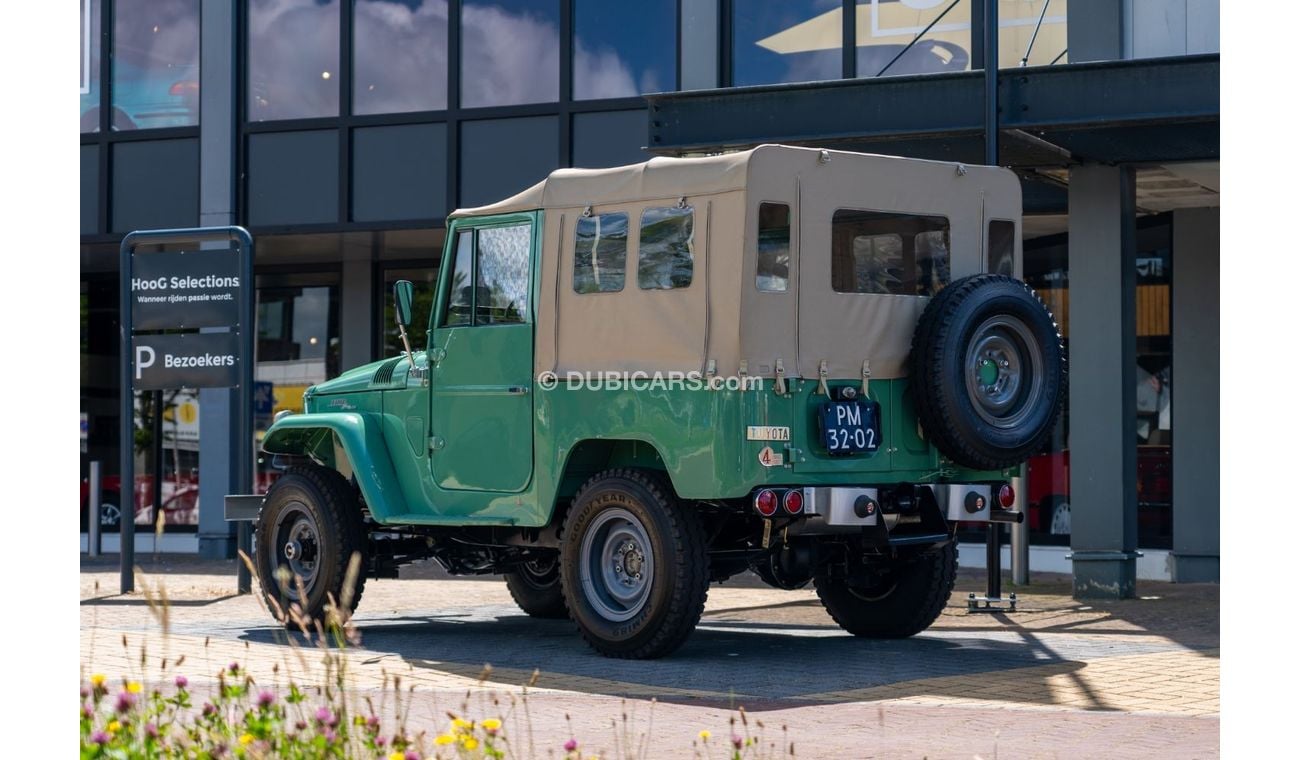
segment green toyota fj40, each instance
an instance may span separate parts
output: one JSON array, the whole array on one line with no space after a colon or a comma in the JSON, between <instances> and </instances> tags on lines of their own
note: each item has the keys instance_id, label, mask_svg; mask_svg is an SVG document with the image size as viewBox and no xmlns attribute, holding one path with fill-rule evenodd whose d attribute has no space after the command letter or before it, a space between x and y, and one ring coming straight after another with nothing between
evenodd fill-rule
<instances>
[{"instance_id":1,"label":"green toyota fj40","mask_svg":"<svg viewBox=\"0 0 1300 760\"><path fill-rule=\"evenodd\" d=\"M660 657L682 646L700 619L709 585L749 569L774 587L792 589L812 583L834 621L858 637L906 637L927 629L944 607L954 582L956 521L1016 521L1009 478L1049 437L1066 391L1063 348L1053 317L1019 279L1021 194L1016 175L998 168L781 146L762 146L749 151L596 170L559 169L537 185L498 204L452 213L432 317L422 349L346 372L305 392L304 413L278 416L261 446L285 472L264 497L228 496L229 519L256 519L256 564L263 591L280 609L319 619L333 599L354 607L366 577L396 577L399 565L432 558L454 574L502 574L521 610L536 617L570 618L590 645L607 656ZM402 281L395 293L399 325L410 324L411 285ZM342 589L354 554L362 569L353 589Z\"/></svg>"}]
</instances>

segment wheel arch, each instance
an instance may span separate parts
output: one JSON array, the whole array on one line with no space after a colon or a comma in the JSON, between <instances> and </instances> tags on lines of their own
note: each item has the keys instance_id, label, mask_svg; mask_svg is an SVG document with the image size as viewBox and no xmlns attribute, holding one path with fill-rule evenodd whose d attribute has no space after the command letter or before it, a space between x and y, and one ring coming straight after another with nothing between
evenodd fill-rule
<instances>
[{"instance_id":1,"label":"wheel arch","mask_svg":"<svg viewBox=\"0 0 1300 760\"><path fill-rule=\"evenodd\" d=\"M616 468L631 468L656 471L662 474L672 486L675 492L679 492L672 480L672 474L655 444L649 440L637 438L588 438L578 440L569 448L559 475L552 505L552 521L561 520L568 505L584 483L591 477L600 472Z\"/></svg>"},{"instance_id":2,"label":"wheel arch","mask_svg":"<svg viewBox=\"0 0 1300 760\"><path fill-rule=\"evenodd\" d=\"M261 447L264 453L308 457L317 464L337 471L345 477L354 480L372 517L379 523L387 522L390 516L408 513L405 499L398 486L398 480L387 445L382 434L381 422L377 415L352 412L290 415L276 422L264 436Z\"/></svg>"}]
</instances>

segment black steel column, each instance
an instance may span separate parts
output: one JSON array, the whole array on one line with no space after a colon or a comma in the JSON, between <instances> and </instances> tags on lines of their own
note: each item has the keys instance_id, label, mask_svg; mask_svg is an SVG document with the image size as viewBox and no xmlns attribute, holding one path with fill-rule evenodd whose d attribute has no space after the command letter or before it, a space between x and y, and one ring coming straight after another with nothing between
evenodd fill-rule
<instances>
[{"instance_id":1,"label":"black steel column","mask_svg":"<svg viewBox=\"0 0 1300 760\"><path fill-rule=\"evenodd\" d=\"M998 1L988 0L983 6L984 58L984 77L985 165L998 166L998 64L999 58L998 35ZM987 527L986 549L987 553L987 588L986 595L989 600L998 600L1001 596L1001 523L990 522Z\"/></svg>"},{"instance_id":2,"label":"black steel column","mask_svg":"<svg viewBox=\"0 0 1300 760\"><path fill-rule=\"evenodd\" d=\"M131 339L132 311L132 249L129 234L121 245L119 261L119 343L122 356L119 365L120 432L119 436L120 474L119 496L120 506L119 529L120 579L120 593L125 594L134 591L134 505L135 501L134 472L134 394L132 378L134 359Z\"/></svg>"},{"instance_id":3,"label":"black steel column","mask_svg":"<svg viewBox=\"0 0 1300 760\"><path fill-rule=\"evenodd\" d=\"M164 400L162 390L153 391L152 398L153 412L151 420L152 425L151 440L153 483L152 489L153 523L156 526L162 512L162 486L164 479L163 474L165 470L164 461L163 430L163 416Z\"/></svg>"},{"instance_id":4,"label":"black steel column","mask_svg":"<svg viewBox=\"0 0 1300 760\"><path fill-rule=\"evenodd\" d=\"M984 14L983 19L984 42L983 47L984 64L985 110L984 118L985 126L985 164L993 166L998 164L998 66L999 57L998 36L998 4L995 0L983 3Z\"/></svg>"}]
</instances>

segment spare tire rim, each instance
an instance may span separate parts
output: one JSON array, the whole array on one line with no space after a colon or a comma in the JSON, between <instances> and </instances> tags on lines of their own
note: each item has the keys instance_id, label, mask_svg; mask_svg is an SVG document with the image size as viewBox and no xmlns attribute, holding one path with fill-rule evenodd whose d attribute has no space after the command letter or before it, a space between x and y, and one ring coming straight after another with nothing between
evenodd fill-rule
<instances>
[{"instance_id":1,"label":"spare tire rim","mask_svg":"<svg viewBox=\"0 0 1300 760\"><path fill-rule=\"evenodd\" d=\"M628 510L617 508L602 512L594 519L585 532L580 549L580 571L584 595L600 616L612 622L621 622L631 619L644 607L654 579L654 558L647 532L639 519Z\"/></svg>"},{"instance_id":2,"label":"spare tire rim","mask_svg":"<svg viewBox=\"0 0 1300 760\"><path fill-rule=\"evenodd\" d=\"M1033 412L1043 394L1043 367L1041 351L1037 350L1037 342L1027 325L1017 318L1007 315L997 315L986 320L975 329L965 357L964 370L965 386L977 414L986 423L999 429L1008 430L1019 426Z\"/></svg>"}]
</instances>

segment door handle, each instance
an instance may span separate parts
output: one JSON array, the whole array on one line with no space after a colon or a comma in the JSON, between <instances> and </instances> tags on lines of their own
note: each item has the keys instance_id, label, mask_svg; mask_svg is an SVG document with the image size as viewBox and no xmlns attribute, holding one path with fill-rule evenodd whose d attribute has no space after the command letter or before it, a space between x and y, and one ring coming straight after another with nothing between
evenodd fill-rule
<instances>
[{"instance_id":1,"label":"door handle","mask_svg":"<svg viewBox=\"0 0 1300 760\"><path fill-rule=\"evenodd\" d=\"M529 389L525 386L511 386L507 389L507 393L514 395L524 395L528 393Z\"/></svg>"}]
</instances>

